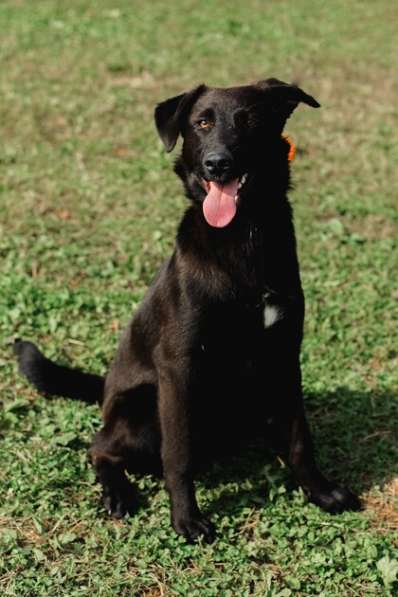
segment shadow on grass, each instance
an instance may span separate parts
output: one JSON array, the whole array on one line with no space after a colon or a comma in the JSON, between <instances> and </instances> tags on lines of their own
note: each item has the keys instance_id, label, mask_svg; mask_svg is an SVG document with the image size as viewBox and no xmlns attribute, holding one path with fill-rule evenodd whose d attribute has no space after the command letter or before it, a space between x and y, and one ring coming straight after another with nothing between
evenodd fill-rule
<instances>
[{"instance_id":1,"label":"shadow on grass","mask_svg":"<svg viewBox=\"0 0 398 597\"><path fill-rule=\"evenodd\" d=\"M398 393L374 391L361 392L342 387L332 392L306 394L305 400L307 413L312 431L319 465L325 475L349 487L360 494L377 485L381 486L397 476L398 450ZM213 465L210 470L197 476L205 491L213 490L205 510L210 514L220 512L224 515L237 514L242 508L265 504L271 491L276 492L280 489L290 491L296 486L288 468L282 466L264 441L256 440L235 456L226 458ZM136 504L137 511L145 508L161 486L155 476L144 488L139 489ZM88 449L89 444L77 438L67 444L71 450Z\"/></svg>"},{"instance_id":2,"label":"shadow on grass","mask_svg":"<svg viewBox=\"0 0 398 597\"><path fill-rule=\"evenodd\" d=\"M388 392L358 392L342 387L334 391L317 395L308 393L305 398L307 414L313 434L317 457L321 470L329 477L351 488L360 494L375 486L381 486L397 476L398 450L398 393ZM246 451L229 461L214 465L211 471L203 476L203 483L206 488L218 490L219 497L212 500L207 509L211 513L222 507L223 514L231 513L244 506L264 503L271 486L276 492L283 485L289 492L294 486L294 481L288 468L283 468L278 461L261 442L251 444Z\"/></svg>"},{"instance_id":3,"label":"shadow on grass","mask_svg":"<svg viewBox=\"0 0 398 597\"><path fill-rule=\"evenodd\" d=\"M376 485L382 485L398 475L398 392L388 391L378 391L358 392L342 387L335 391L321 395L307 395L306 400L307 409L320 463L328 474L350 484L355 490L362 492Z\"/></svg>"}]
</instances>

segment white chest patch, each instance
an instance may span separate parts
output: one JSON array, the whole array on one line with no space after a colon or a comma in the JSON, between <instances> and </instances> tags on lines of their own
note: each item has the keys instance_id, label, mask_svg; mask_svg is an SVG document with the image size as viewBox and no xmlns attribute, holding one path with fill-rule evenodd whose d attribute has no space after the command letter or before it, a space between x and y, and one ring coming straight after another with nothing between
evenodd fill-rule
<instances>
[{"instance_id":1,"label":"white chest patch","mask_svg":"<svg viewBox=\"0 0 398 597\"><path fill-rule=\"evenodd\" d=\"M266 305L264 309L263 317L264 321L264 327L267 328L271 327L273 325L283 317L283 312L278 306L274 305Z\"/></svg>"}]
</instances>

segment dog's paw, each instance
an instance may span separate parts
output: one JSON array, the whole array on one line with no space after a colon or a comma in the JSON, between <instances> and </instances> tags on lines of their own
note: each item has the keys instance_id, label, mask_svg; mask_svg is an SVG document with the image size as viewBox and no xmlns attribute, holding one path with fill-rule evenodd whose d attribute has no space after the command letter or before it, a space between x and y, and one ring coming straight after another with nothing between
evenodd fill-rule
<instances>
[{"instance_id":1,"label":"dog's paw","mask_svg":"<svg viewBox=\"0 0 398 597\"><path fill-rule=\"evenodd\" d=\"M128 515L133 514L134 510L135 495L132 487L128 482L124 485L120 486L113 486L107 485L103 486L102 501L103 505L109 516L117 519L121 519Z\"/></svg>"},{"instance_id":2,"label":"dog's paw","mask_svg":"<svg viewBox=\"0 0 398 597\"><path fill-rule=\"evenodd\" d=\"M185 538L187 542L192 543L201 538L202 536L205 542L209 543L213 542L215 535L214 525L208 520L199 514L194 517L185 518L181 517L182 518L175 517L172 521L172 525L177 534L181 535Z\"/></svg>"},{"instance_id":3,"label":"dog's paw","mask_svg":"<svg viewBox=\"0 0 398 597\"><path fill-rule=\"evenodd\" d=\"M337 514L347 510L352 511L357 511L361 509L361 503L359 498L347 488L335 485L331 485L331 487L326 490L319 491L310 493L309 497L310 501L317 505L324 510L333 514Z\"/></svg>"}]
</instances>

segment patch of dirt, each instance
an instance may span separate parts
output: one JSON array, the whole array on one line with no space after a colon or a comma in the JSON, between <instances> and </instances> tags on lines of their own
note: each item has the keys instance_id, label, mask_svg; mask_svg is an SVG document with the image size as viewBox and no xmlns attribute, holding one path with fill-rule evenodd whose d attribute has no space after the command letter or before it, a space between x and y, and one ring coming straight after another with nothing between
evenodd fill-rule
<instances>
[{"instance_id":1,"label":"patch of dirt","mask_svg":"<svg viewBox=\"0 0 398 597\"><path fill-rule=\"evenodd\" d=\"M379 532L398 531L398 477L396 477L382 488L382 491L377 493L370 492L364 496L364 504L366 509L371 515L373 525ZM396 542L398 547L398 537Z\"/></svg>"},{"instance_id":2,"label":"patch of dirt","mask_svg":"<svg viewBox=\"0 0 398 597\"><path fill-rule=\"evenodd\" d=\"M370 214L349 224L350 233L356 233L370 240L379 240L391 238L396 238L398 231L398 227L397 223L380 214Z\"/></svg>"},{"instance_id":3,"label":"patch of dirt","mask_svg":"<svg viewBox=\"0 0 398 597\"><path fill-rule=\"evenodd\" d=\"M140 88L144 88L153 87L154 83L154 79L151 73L145 71L137 76L120 75L112 77L110 82L111 86L116 87L128 87L133 89Z\"/></svg>"}]
</instances>

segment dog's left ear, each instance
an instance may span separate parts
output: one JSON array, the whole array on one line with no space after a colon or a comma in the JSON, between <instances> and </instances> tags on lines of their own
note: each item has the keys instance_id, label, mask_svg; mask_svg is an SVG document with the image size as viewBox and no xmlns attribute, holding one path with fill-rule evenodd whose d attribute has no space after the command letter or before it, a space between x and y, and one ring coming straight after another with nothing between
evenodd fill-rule
<instances>
[{"instance_id":1,"label":"dog's left ear","mask_svg":"<svg viewBox=\"0 0 398 597\"><path fill-rule=\"evenodd\" d=\"M183 132L185 121L195 102L205 90L205 86L203 84L187 92L164 101L156 105L154 117L158 133L165 147L168 152L172 151L175 146L179 135Z\"/></svg>"},{"instance_id":2,"label":"dog's left ear","mask_svg":"<svg viewBox=\"0 0 398 597\"><path fill-rule=\"evenodd\" d=\"M274 110L280 113L285 120L290 116L300 102L304 103L314 108L319 108L320 104L310 95L305 92L295 84L289 84L273 78L272 78L257 82L256 86L263 90L267 95Z\"/></svg>"}]
</instances>

